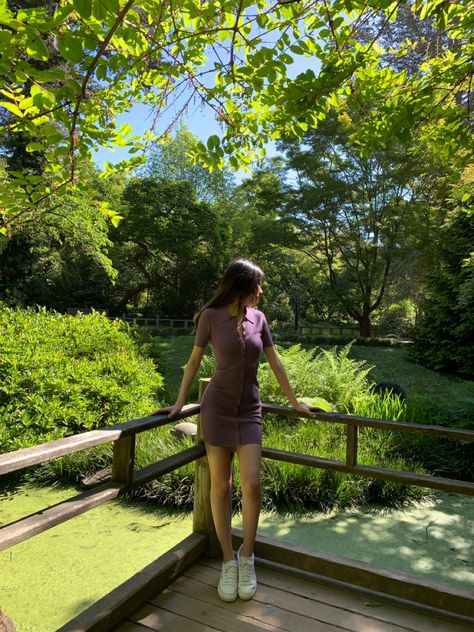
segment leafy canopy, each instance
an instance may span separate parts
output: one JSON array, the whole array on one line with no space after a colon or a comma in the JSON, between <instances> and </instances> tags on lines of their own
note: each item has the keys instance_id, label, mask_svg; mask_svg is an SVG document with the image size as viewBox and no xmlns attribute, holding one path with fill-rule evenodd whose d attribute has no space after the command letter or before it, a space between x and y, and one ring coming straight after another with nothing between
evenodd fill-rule
<instances>
[{"instance_id":1,"label":"leafy canopy","mask_svg":"<svg viewBox=\"0 0 474 632\"><path fill-rule=\"evenodd\" d=\"M384 52L377 43L380 30L371 41L358 40L358 33L367 22L382 17L382 25L396 19L397 9L405 0L325 0L213 0L59 0L54 11L45 6L12 12L5 0L0 0L0 105L8 114L2 130L33 137L26 150L45 153L45 177L15 171L2 188L0 203L4 233L8 233L8 216L26 207L41 204L51 193L78 179L76 164L98 146L128 146L131 156L126 168L134 168L144 160L142 155L155 136L151 130L138 138L128 123L117 127L117 117L138 101L150 106L157 116L185 95L181 112L194 98L211 108L225 129L222 139L213 134L206 143L197 143L191 152L195 160L215 169L222 166L226 157L235 169L262 155L266 143L284 133L299 136L320 121L350 93L372 93L379 98L379 106L370 111L357 136L362 150L373 143L384 143L391 134L407 135L416 127L422 127L444 151L455 152L467 144L470 131L466 121L473 68L474 28L468 0L414 0L413 12L417 20L431 19L446 34L447 44L429 56L416 73L399 72L380 63ZM322 67L317 75L310 69L293 79L287 74L295 55L318 59ZM405 41L391 56L405 56L418 42ZM126 167L105 165L105 174ZM48 64L52 57L65 63Z\"/></svg>"}]
</instances>

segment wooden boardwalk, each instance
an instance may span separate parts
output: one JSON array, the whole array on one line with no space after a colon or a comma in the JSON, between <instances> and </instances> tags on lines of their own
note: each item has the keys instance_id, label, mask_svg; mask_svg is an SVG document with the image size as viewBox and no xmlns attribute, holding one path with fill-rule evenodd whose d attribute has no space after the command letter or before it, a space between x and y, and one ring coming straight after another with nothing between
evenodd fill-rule
<instances>
[{"instance_id":1,"label":"wooden boardwalk","mask_svg":"<svg viewBox=\"0 0 474 632\"><path fill-rule=\"evenodd\" d=\"M220 563L214 559L200 558L164 590L151 597L113 629L117 632L143 632L154 630L165 632L252 632L263 631L314 632L466 632L474 629L474 624L456 622L419 608L401 604L370 592L331 583L320 577L295 573L280 566L266 562L256 565L259 587L254 600L244 602L239 600L226 604L219 599L216 589L220 567Z\"/></svg>"}]
</instances>

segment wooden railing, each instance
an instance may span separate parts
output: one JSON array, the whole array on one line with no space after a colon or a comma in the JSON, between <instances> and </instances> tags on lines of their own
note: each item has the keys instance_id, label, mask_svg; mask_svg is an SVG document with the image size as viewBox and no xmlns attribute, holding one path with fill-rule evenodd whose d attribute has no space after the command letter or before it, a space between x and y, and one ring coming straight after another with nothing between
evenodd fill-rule
<instances>
[{"instance_id":1,"label":"wooden railing","mask_svg":"<svg viewBox=\"0 0 474 632\"><path fill-rule=\"evenodd\" d=\"M447 439L465 442L474 442L474 431L438 426L392 421L348 415L332 412L328 413L320 411L315 413L317 420L325 422L346 424L346 461L340 461L263 447L262 452L263 457L312 467L340 471L371 478L393 481L399 483L474 495L474 483L405 471L390 470L382 467L367 466L358 463L359 427L369 427L391 432L399 432ZM262 412L295 417L302 416L293 409L281 406L262 404Z\"/></svg>"},{"instance_id":2,"label":"wooden railing","mask_svg":"<svg viewBox=\"0 0 474 632\"><path fill-rule=\"evenodd\" d=\"M126 587L121 586L60 630L69 632L73 630L108 630L145 595L164 587L185 567L205 552L211 556L219 554L219 547L213 523L210 505L210 475L198 424L198 444L139 470L134 471L136 434L196 415L200 412L200 404L190 404L170 422L166 414L156 414L129 422L92 431L0 455L0 476L82 450L113 442L113 460L111 480L81 494L0 528L0 550L5 549L117 497L186 464L196 460L193 519L193 534L129 581ZM368 427L391 432L402 432L465 442L474 442L474 431L367 418L317 410L314 422L337 423L346 425L346 459L341 461L266 447L261 448L263 457L301 465L345 472L356 475L466 494L474 496L474 483L470 482L364 465L358 462L359 428ZM410 580L409 576L402 577L400 573L388 576L360 563L354 563L348 576L344 567L344 559L328 555L316 555L288 544L282 545L264 538L257 538L256 554L303 570L332 577L347 578L357 585L400 597L406 595L422 604L437 604L458 616L467 617L472 610L472 595L445 585L428 585L420 588L420 579ZM293 417L305 417L292 408L263 404L262 413ZM242 534L234 529L233 538L236 545L241 542ZM200 385L200 400L209 380L203 379Z\"/></svg>"},{"instance_id":3,"label":"wooden railing","mask_svg":"<svg viewBox=\"0 0 474 632\"><path fill-rule=\"evenodd\" d=\"M200 404L191 404L184 407L180 414L170 421L165 414L146 417L129 422L64 438L40 445L0 455L0 476L63 456L107 443L114 442L111 480L72 498L5 526L0 529L0 551L103 503L118 497L160 476L193 461L198 461L196 467L195 497L193 531L208 534L210 551L218 551L218 545L214 530L209 501L210 480L204 446L200 441L194 446L134 472L136 434L199 414ZM397 471L358 463L359 427L370 427L391 432L402 432L466 442L474 442L474 431L427 425L390 421L316 411L316 420L328 423L338 423L346 425L346 460L341 461L266 447L262 448L262 457L301 465L345 472L365 477L393 481L399 483L474 495L474 483L405 471ZM294 417L303 415L288 407L263 404L262 412ZM205 378L201 381L200 398L208 382Z\"/></svg>"},{"instance_id":4,"label":"wooden railing","mask_svg":"<svg viewBox=\"0 0 474 632\"><path fill-rule=\"evenodd\" d=\"M198 444L146 467L138 471L134 471L136 434L171 423L166 414L154 415L129 422L64 438L36 446L0 455L0 476L86 449L113 442L112 480L74 497L0 528L0 551L20 542L108 501L116 498L160 476L205 456L205 450L203 444ZM184 407L180 414L172 422L198 414L201 407L197 404L191 404Z\"/></svg>"},{"instance_id":5,"label":"wooden railing","mask_svg":"<svg viewBox=\"0 0 474 632\"><path fill-rule=\"evenodd\" d=\"M194 327L194 323L192 319L166 318L160 318L159 316L153 317L142 317L128 316L124 313L120 319L126 322L148 326L153 326L174 329L186 329L191 332Z\"/></svg>"},{"instance_id":6,"label":"wooden railing","mask_svg":"<svg viewBox=\"0 0 474 632\"><path fill-rule=\"evenodd\" d=\"M339 336L349 336L358 337L360 333L359 325L343 324L338 325L330 323L321 323L319 324L303 324L296 327L291 325L287 325L281 328L281 332L290 333L294 333L302 335Z\"/></svg>"}]
</instances>

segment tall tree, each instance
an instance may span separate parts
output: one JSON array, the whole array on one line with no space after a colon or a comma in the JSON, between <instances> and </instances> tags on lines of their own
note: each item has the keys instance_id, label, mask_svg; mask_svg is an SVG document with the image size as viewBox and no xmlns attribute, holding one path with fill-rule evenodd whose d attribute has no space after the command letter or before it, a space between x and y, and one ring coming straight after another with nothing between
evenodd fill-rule
<instances>
[{"instance_id":1,"label":"tall tree","mask_svg":"<svg viewBox=\"0 0 474 632\"><path fill-rule=\"evenodd\" d=\"M295 173L297 184L293 186L287 203L287 213L299 231L300 245L324 273L335 302L353 319L359 323L361 337L371 334L371 316L381 305L387 290L406 270L427 240L431 221L427 199L431 192L436 175L435 164L422 159L421 152L414 153L405 145L398 143L367 156L361 156L351 139L353 129L358 126L358 110L352 110L343 117L334 114L313 131L306 134L303 143L287 143L283 145L287 152L289 169Z\"/></svg>"},{"instance_id":2,"label":"tall tree","mask_svg":"<svg viewBox=\"0 0 474 632\"><path fill-rule=\"evenodd\" d=\"M314 270L308 270L306 255L292 250L291 246L297 247L298 241L293 224L285 214L285 162L282 156L277 156L253 172L252 177L245 179L236 190L236 206L232 221L234 239L233 242L237 249L236 255L250 257L261 265L270 281L265 287L262 303L268 315L280 321L292 322L298 327L299 319L305 315L306 311L316 303Z\"/></svg>"},{"instance_id":3,"label":"tall tree","mask_svg":"<svg viewBox=\"0 0 474 632\"><path fill-rule=\"evenodd\" d=\"M192 162L188 154L190 150L199 140L182 122L178 127L173 138L153 146L149 153L146 164L142 170L144 176L172 181L185 181L192 185L199 201L220 204L218 206L227 205L232 197L235 184L233 173L224 167L210 171L201 164L196 164Z\"/></svg>"},{"instance_id":4,"label":"tall tree","mask_svg":"<svg viewBox=\"0 0 474 632\"><path fill-rule=\"evenodd\" d=\"M425 279L425 299L422 305L422 315L415 333L414 355L423 364L433 369L454 373L469 379L474 378L474 255L472 251L474 240L474 198L472 186L474 179L474 166L470 165L464 172L460 183L450 192L445 201L445 206L449 209L436 236L436 256L433 260L431 269Z\"/></svg>"},{"instance_id":5,"label":"tall tree","mask_svg":"<svg viewBox=\"0 0 474 632\"><path fill-rule=\"evenodd\" d=\"M174 182L168 180L146 177L132 179L126 187L123 198L123 212L126 220L121 224L114 239L117 247L113 260L118 271L117 283L121 297L117 307L126 310L129 306L171 317L189 317L209 294L209 287L213 285L226 260L226 249L228 238L228 228L214 207L207 203L198 201L192 185L183 181Z\"/></svg>"},{"instance_id":6,"label":"tall tree","mask_svg":"<svg viewBox=\"0 0 474 632\"><path fill-rule=\"evenodd\" d=\"M111 260L110 226L104 215L98 212L99 200L117 208L124 184L116 178L105 181L99 178L98 169L93 165L83 161L80 169L85 189L69 190L48 199L47 211L39 223L35 214L24 214L18 221L10 239L0 236L0 299L9 303L38 304L61 310L86 302L102 308L107 308L107 290L111 288L115 274ZM0 164L0 183L8 177L7 171L3 171L3 178Z\"/></svg>"}]
</instances>

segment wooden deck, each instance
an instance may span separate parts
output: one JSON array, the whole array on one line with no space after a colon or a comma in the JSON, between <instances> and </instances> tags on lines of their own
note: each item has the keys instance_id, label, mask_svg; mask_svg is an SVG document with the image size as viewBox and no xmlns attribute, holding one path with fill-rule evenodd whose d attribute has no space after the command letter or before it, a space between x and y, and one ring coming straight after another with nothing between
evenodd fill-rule
<instances>
[{"instance_id":1,"label":"wooden deck","mask_svg":"<svg viewBox=\"0 0 474 632\"><path fill-rule=\"evenodd\" d=\"M113 628L117 632L145 632L151 630L159 630L163 632L250 632L265 631L314 632L346 631L355 632L466 632L474 629L468 622L455 622L431 612L382 597L372 592L341 585L337 586L321 577L298 573L269 562L257 560L258 591L254 599L246 602L238 600L227 604L219 599L216 588L221 563L214 559L200 558L164 590L149 598L118 625Z\"/></svg>"}]
</instances>

